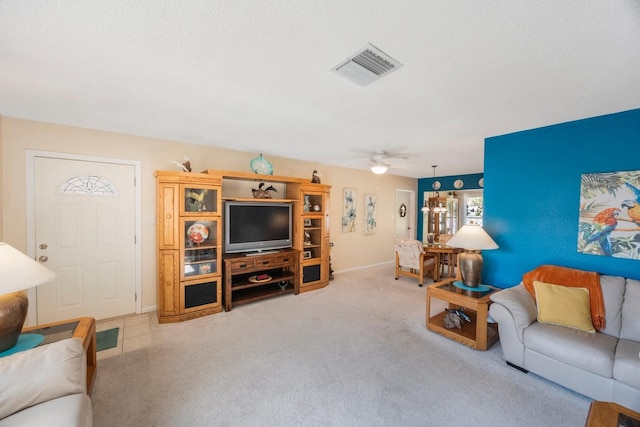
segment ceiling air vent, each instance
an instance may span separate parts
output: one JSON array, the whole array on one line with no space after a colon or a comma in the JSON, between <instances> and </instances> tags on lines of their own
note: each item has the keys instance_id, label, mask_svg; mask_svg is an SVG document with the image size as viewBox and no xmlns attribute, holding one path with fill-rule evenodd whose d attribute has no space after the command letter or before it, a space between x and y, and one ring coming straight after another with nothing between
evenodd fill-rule
<instances>
[{"instance_id":1,"label":"ceiling air vent","mask_svg":"<svg viewBox=\"0 0 640 427\"><path fill-rule=\"evenodd\" d=\"M403 65L371 44L367 44L364 48L354 54L349 58L332 69L332 71L362 86L365 86L382 77L387 75L403 66Z\"/></svg>"}]
</instances>

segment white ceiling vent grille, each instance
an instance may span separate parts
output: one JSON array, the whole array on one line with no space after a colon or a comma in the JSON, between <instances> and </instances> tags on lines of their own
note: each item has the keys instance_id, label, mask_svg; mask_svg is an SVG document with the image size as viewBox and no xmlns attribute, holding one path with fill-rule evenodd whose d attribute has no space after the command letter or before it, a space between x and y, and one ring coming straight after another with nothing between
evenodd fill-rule
<instances>
[{"instance_id":1,"label":"white ceiling vent grille","mask_svg":"<svg viewBox=\"0 0 640 427\"><path fill-rule=\"evenodd\" d=\"M349 58L332 69L332 71L362 86L365 86L382 77L387 75L403 66L403 65L371 44L367 44L364 48L354 54Z\"/></svg>"}]
</instances>

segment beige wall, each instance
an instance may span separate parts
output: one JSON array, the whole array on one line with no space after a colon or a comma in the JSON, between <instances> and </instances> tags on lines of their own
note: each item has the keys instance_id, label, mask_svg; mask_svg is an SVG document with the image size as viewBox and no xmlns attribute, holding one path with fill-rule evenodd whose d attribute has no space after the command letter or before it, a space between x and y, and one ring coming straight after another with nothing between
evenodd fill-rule
<instances>
[{"instance_id":1,"label":"beige wall","mask_svg":"<svg viewBox=\"0 0 640 427\"><path fill-rule=\"evenodd\" d=\"M4 117L0 117L0 169L2 180L0 188L0 238L26 253L26 221L25 150L39 150L140 161L142 169L142 310L154 307L156 303L155 238L155 182L153 174L154 170L175 170L168 160L182 160L183 155L190 156L193 171L216 169L250 172L249 161L258 154L225 149L74 127ZM270 156L266 146L264 155L274 166L274 173L278 175L309 178L313 169L318 169L324 184L332 185L331 200L331 240L335 245L331 252L333 269L337 272L393 260L393 248L396 188L417 191L417 180L387 174L378 176L368 171L336 167ZM353 233L341 233L341 204L343 186L358 189L357 212L358 216L357 231ZM366 237L363 232L364 211L363 199L365 193L375 193L378 197L377 234Z\"/></svg>"}]
</instances>

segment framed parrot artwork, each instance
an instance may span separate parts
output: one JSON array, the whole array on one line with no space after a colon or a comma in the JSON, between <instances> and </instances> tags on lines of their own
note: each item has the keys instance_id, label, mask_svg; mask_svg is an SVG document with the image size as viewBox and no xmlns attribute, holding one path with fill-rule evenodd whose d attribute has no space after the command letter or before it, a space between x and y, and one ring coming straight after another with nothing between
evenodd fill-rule
<instances>
[{"instance_id":1,"label":"framed parrot artwork","mask_svg":"<svg viewBox=\"0 0 640 427\"><path fill-rule=\"evenodd\" d=\"M640 260L640 171L624 171L605 173L589 173L581 175L580 205L578 239L577 250L581 253L630 259Z\"/></svg>"}]
</instances>

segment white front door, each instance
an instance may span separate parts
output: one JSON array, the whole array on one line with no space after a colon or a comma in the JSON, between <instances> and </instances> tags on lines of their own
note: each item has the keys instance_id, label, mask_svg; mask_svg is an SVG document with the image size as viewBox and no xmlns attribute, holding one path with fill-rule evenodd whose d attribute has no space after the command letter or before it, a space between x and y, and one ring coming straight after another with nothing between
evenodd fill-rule
<instances>
[{"instance_id":1,"label":"white front door","mask_svg":"<svg viewBox=\"0 0 640 427\"><path fill-rule=\"evenodd\" d=\"M136 266L135 167L131 164L125 164L45 157L34 157L34 186L35 248L36 258L56 273L56 280L37 288L37 320L39 324L85 316L101 319L136 313Z\"/></svg>"}]
</instances>

